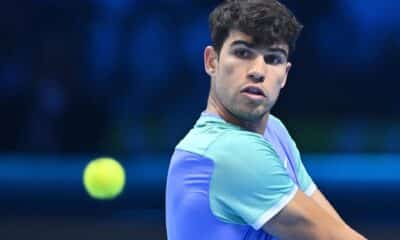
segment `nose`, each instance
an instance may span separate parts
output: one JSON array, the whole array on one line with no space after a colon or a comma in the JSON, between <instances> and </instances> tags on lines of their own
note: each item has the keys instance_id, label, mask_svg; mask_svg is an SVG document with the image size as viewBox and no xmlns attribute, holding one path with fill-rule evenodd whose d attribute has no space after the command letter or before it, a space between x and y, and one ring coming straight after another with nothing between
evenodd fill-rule
<instances>
[{"instance_id":1,"label":"nose","mask_svg":"<svg viewBox=\"0 0 400 240\"><path fill-rule=\"evenodd\" d=\"M247 78L252 81L257 83L264 82L265 78L265 74L263 73L265 66L263 65L265 65L263 57L261 57L261 56L254 60L252 68L250 70L247 75Z\"/></svg>"},{"instance_id":2,"label":"nose","mask_svg":"<svg viewBox=\"0 0 400 240\"><path fill-rule=\"evenodd\" d=\"M254 71L252 73L251 71L248 75L248 78L252 81L257 83L264 82L265 78L266 77L262 74L258 72Z\"/></svg>"}]
</instances>

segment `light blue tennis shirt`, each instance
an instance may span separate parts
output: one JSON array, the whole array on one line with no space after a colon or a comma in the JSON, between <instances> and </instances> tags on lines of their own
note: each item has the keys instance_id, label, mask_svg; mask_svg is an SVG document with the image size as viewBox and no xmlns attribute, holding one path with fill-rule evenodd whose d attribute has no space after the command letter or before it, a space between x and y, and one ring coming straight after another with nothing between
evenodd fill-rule
<instances>
[{"instance_id":1,"label":"light blue tennis shirt","mask_svg":"<svg viewBox=\"0 0 400 240\"><path fill-rule=\"evenodd\" d=\"M272 115L269 116L264 136L248 131L227 122L218 116L207 113L203 113L194 126L176 147L171 159L168 173L166 191L166 216L167 234L169 240L219 240L223 239L236 240L266 240L277 239L262 230L262 226L287 205L299 189L309 196L315 191L316 187L301 161L300 155L295 143L280 120Z\"/></svg>"}]
</instances>

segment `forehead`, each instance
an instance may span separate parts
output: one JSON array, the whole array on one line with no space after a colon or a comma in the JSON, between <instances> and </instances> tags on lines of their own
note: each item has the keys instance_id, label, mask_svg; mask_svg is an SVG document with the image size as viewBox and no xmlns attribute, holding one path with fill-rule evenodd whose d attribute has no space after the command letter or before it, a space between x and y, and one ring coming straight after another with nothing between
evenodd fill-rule
<instances>
[{"instance_id":1,"label":"forehead","mask_svg":"<svg viewBox=\"0 0 400 240\"><path fill-rule=\"evenodd\" d=\"M234 30L231 30L227 38L224 43L224 46L229 47L235 42L238 41L244 41L251 44L254 43L253 37L250 36L242 32ZM261 46L257 46L255 47L261 49L278 48L282 49L287 53L289 52L289 48L287 44L279 43L278 43L270 45L266 46L259 45Z\"/></svg>"}]
</instances>

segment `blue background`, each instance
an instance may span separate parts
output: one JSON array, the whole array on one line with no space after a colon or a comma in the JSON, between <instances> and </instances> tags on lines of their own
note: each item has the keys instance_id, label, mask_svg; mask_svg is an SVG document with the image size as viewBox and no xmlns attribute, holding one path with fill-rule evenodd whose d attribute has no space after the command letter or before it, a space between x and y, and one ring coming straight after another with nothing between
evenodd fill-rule
<instances>
[{"instance_id":1,"label":"blue background","mask_svg":"<svg viewBox=\"0 0 400 240\"><path fill-rule=\"evenodd\" d=\"M130 239L165 239L164 214L164 186L169 158L177 141L188 131L206 105L210 80L203 70L202 52L210 42L208 30L208 14L219 1L158 0L154 1L124 0L83 0L79 1L17 0L0 3L0 151L0 239ZM351 0L297 1L284 1L305 26L292 59L294 67L290 73L288 83L273 111L286 125L301 151L307 168L318 185L348 222L371 239L397 239L400 208L396 203L400 200L400 118L399 79L398 75L400 52L400 2L393 0ZM101 202L89 198L82 187L82 171L90 159L107 155L117 159L126 167L128 183L122 195L113 201Z\"/></svg>"}]
</instances>

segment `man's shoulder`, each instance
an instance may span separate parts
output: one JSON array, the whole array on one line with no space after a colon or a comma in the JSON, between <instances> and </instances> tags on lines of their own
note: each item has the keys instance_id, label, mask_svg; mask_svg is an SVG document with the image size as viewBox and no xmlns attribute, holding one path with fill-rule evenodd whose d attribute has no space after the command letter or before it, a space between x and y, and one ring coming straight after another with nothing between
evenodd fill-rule
<instances>
[{"instance_id":1,"label":"man's shoulder","mask_svg":"<svg viewBox=\"0 0 400 240\"><path fill-rule=\"evenodd\" d=\"M286 131L287 133L287 129L283 122L276 116L272 114L269 115L268 123L268 127L270 127L276 130L281 131Z\"/></svg>"},{"instance_id":2,"label":"man's shoulder","mask_svg":"<svg viewBox=\"0 0 400 240\"><path fill-rule=\"evenodd\" d=\"M208 125L210 126L196 127L192 128L178 144L175 149L183 150L190 152L209 157L213 157L222 155L226 157L229 156L233 157L244 154L246 155L251 154L257 154L257 149L264 148L271 149L269 143L265 141L262 135L256 133L233 127L229 127L214 125Z\"/></svg>"},{"instance_id":3,"label":"man's shoulder","mask_svg":"<svg viewBox=\"0 0 400 240\"><path fill-rule=\"evenodd\" d=\"M212 142L214 142L218 137L219 136L225 132L221 131L209 129L209 131L200 131L199 129L193 128L182 138L178 144L177 143L176 149L190 152L202 155L206 152Z\"/></svg>"},{"instance_id":4,"label":"man's shoulder","mask_svg":"<svg viewBox=\"0 0 400 240\"><path fill-rule=\"evenodd\" d=\"M205 117L201 116L198 120L194 126L180 141L177 145L175 149L184 150L190 152L196 153L202 155L207 151L212 144L223 136L231 133L237 131L236 127L227 123L221 119L214 118L210 117Z\"/></svg>"},{"instance_id":5,"label":"man's shoulder","mask_svg":"<svg viewBox=\"0 0 400 240\"><path fill-rule=\"evenodd\" d=\"M245 164L253 165L253 164L257 165L263 162L270 157L276 158L277 154L269 142L266 141L262 135L253 132L242 130L233 130L220 135L215 141L210 144L207 150L204 155L223 165L227 164L227 166L234 166L236 163L239 167Z\"/></svg>"},{"instance_id":6,"label":"man's shoulder","mask_svg":"<svg viewBox=\"0 0 400 240\"><path fill-rule=\"evenodd\" d=\"M288 130L283 122L277 117L271 114L270 115L268 121L266 132L267 133L268 132L278 137L282 141L286 141L286 140L290 141L294 141L293 140Z\"/></svg>"}]
</instances>

